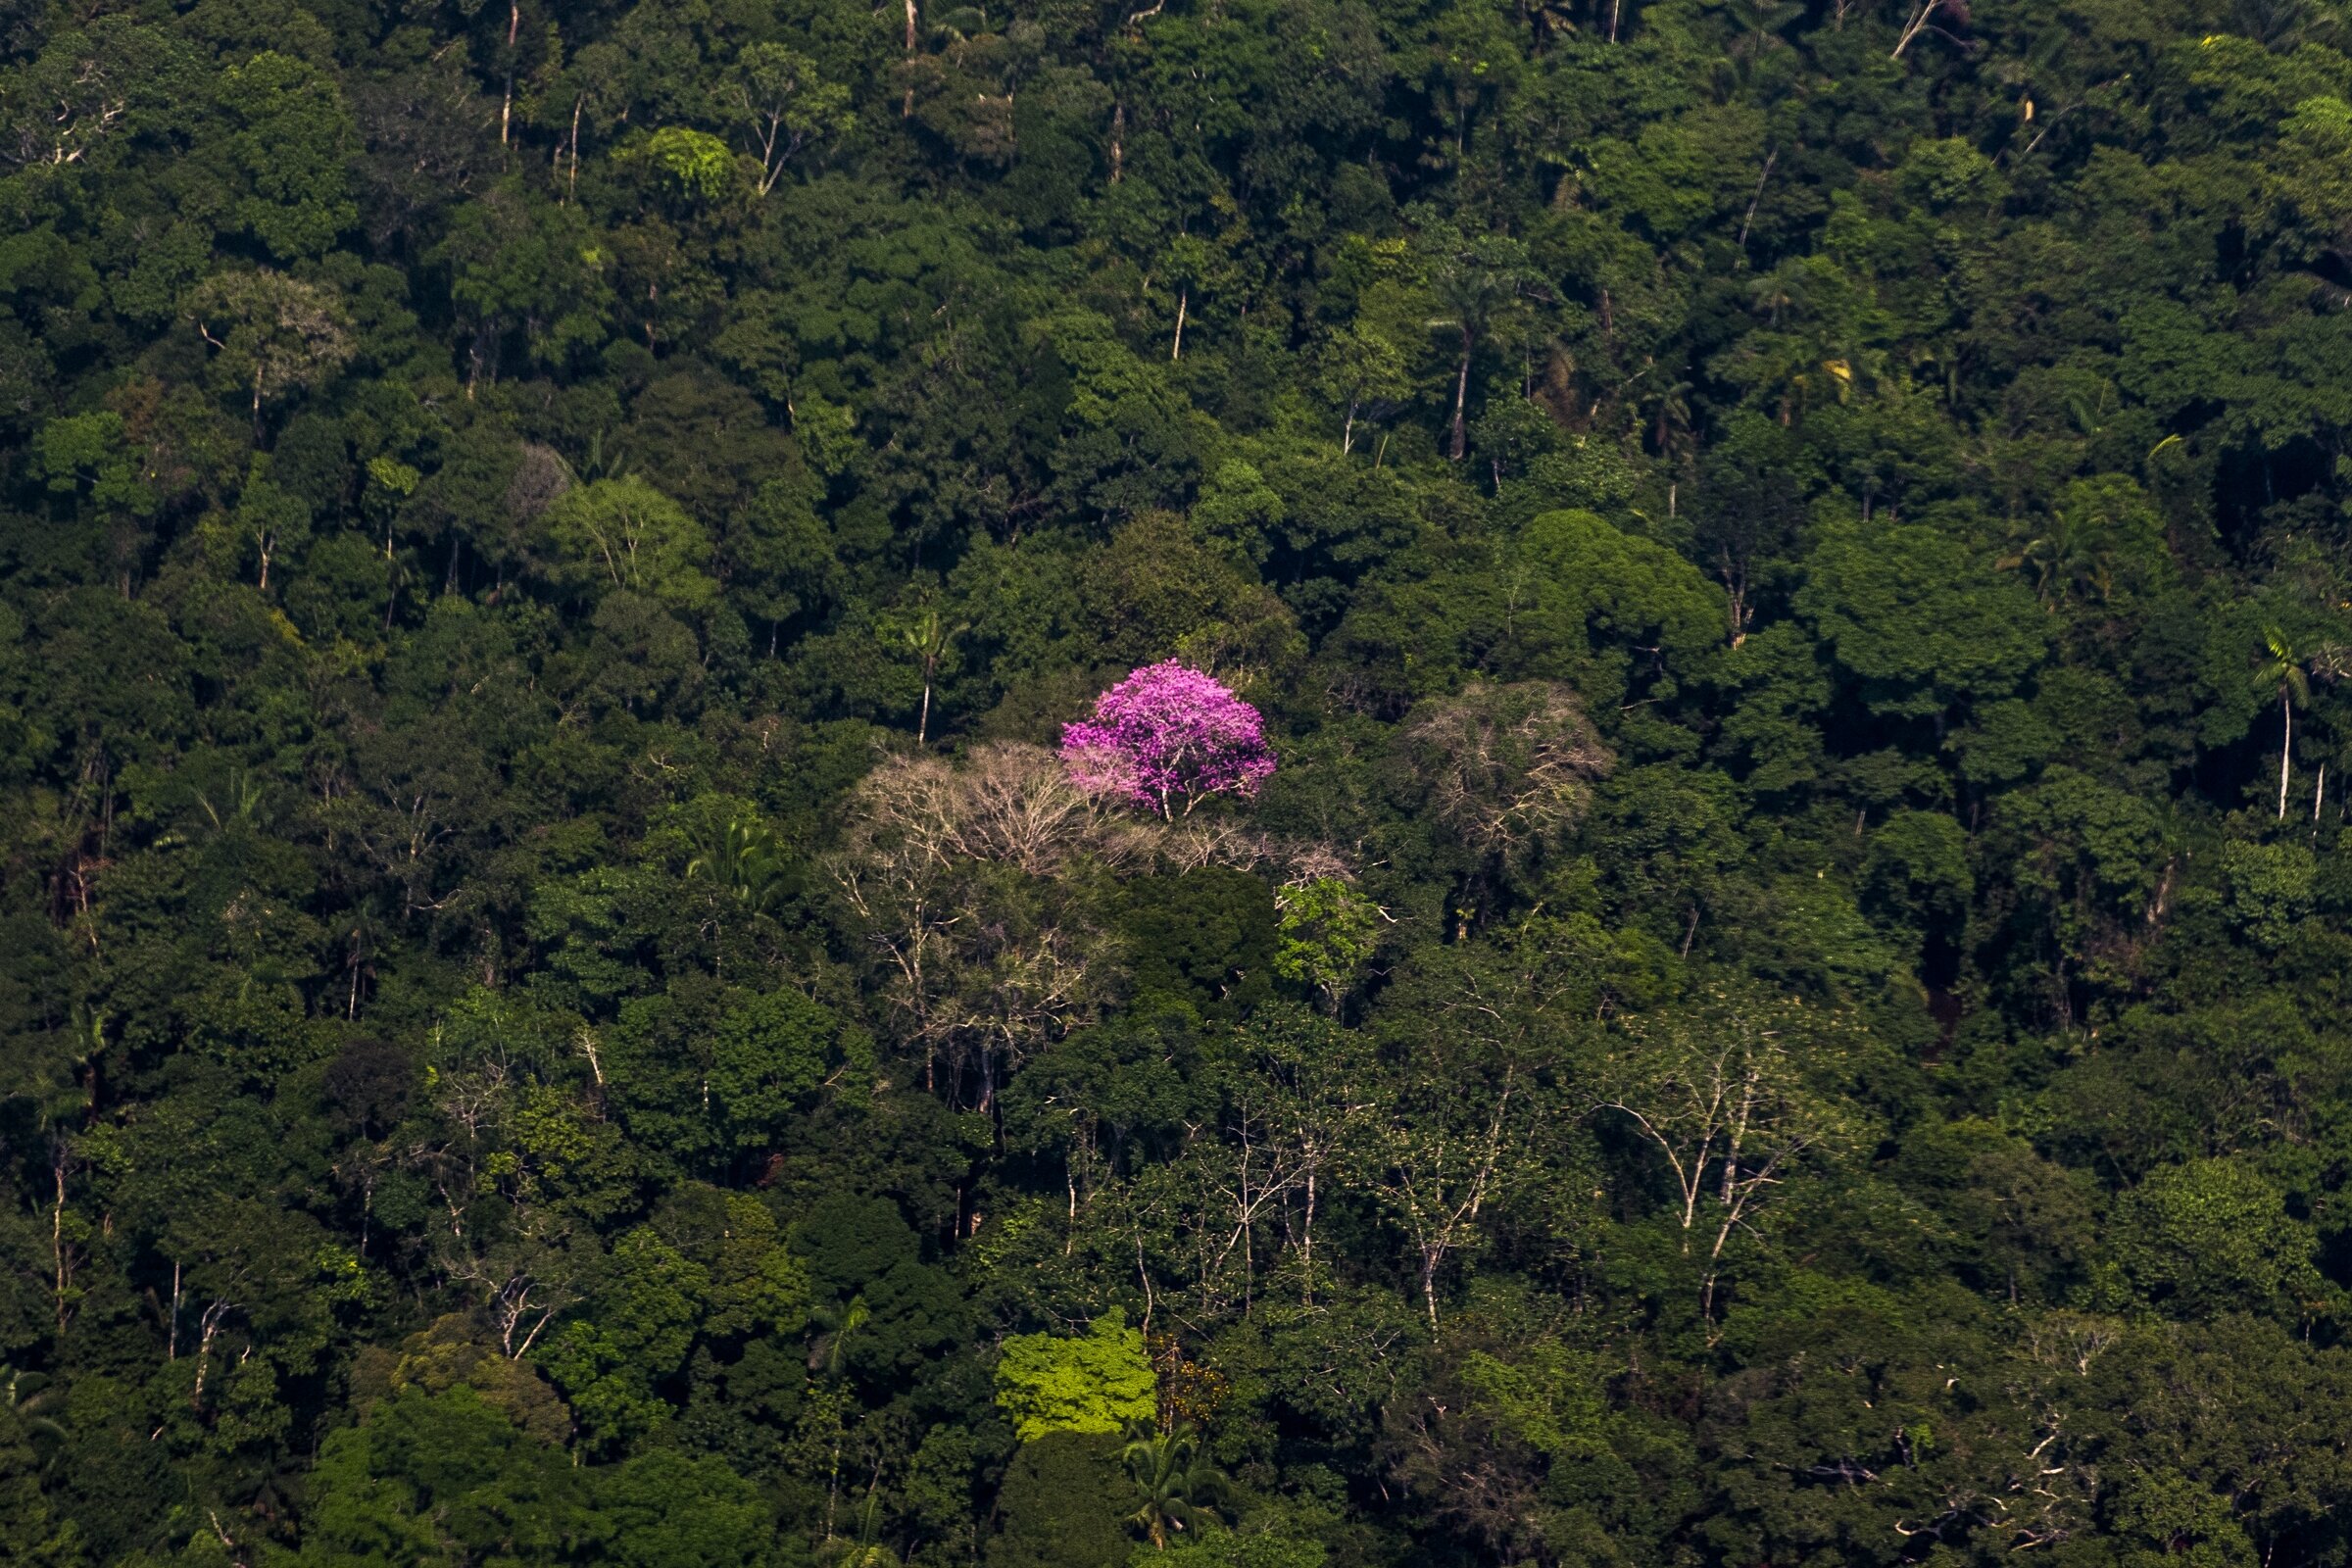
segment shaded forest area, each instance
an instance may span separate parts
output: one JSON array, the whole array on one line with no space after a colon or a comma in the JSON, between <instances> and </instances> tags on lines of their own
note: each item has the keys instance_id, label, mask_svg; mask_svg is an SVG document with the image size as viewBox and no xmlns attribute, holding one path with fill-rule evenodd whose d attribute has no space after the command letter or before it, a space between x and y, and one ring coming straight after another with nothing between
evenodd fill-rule
<instances>
[{"instance_id":1,"label":"shaded forest area","mask_svg":"<svg viewBox=\"0 0 2352 1568\"><path fill-rule=\"evenodd\" d=\"M2352 1555L2352 15L2333 0L0 0L0 1559L57 1567L1127 1568L2340 1568Z\"/></svg>"}]
</instances>

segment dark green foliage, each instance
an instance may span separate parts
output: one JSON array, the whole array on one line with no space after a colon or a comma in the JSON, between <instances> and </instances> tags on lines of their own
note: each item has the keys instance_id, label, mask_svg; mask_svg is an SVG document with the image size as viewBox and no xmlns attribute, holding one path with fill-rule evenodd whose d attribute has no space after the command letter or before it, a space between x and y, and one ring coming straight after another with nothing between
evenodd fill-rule
<instances>
[{"instance_id":1,"label":"dark green foliage","mask_svg":"<svg viewBox=\"0 0 2352 1568\"><path fill-rule=\"evenodd\" d=\"M1134 1543L1123 1522L1135 1505L1136 1488L1120 1460L1122 1442L1118 1436L1054 1432L1021 1446L1006 1471L998 1498L999 1532L987 1544L988 1568L1111 1568L1126 1561Z\"/></svg>"},{"instance_id":2,"label":"dark green foliage","mask_svg":"<svg viewBox=\"0 0 2352 1568\"><path fill-rule=\"evenodd\" d=\"M1235 1017L1272 993L1274 946L1274 904L1264 879L1226 867L1207 866L1178 875L1138 878L1127 887L1128 907L1121 926L1132 950L1131 966L1138 997L1161 996L1186 1001L1212 1016Z\"/></svg>"},{"instance_id":3,"label":"dark green foliage","mask_svg":"<svg viewBox=\"0 0 2352 1568\"><path fill-rule=\"evenodd\" d=\"M2352 1568L2352 36L2331 1L1221 0L1107 7L856 0L0 5L0 1560L65 1568L620 1564L627 1568L1991 1567ZM1170 821L1078 795L1053 748L1108 684L1174 658L1259 709L1278 771Z\"/></svg>"},{"instance_id":4,"label":"dark green foliage","mask_svg":"<svg viewBox=\"0 0 2352 1568\"><path fill-rule=\"evenodd\" d=\"M561 1562L574 1555L578 1539L591 1525L579 1475L566 1464L562 1449L529 1438L462 1385L435 1396L413 1390L379 1405L364 1423L333 1435L312 1478L311 1521L303 1544L303 1557L322 1563L364 1561L378 1554L411 1560L439 1551L475 1553L501 1546L525 1561Z\"/></svg>"},{"instance_id":5,"label":"dark green foliage","mask_svg":"<svg viewBox=\"0 0 2352 1568\"><path fill-rule=\"evenodd\" d=\"M795 1251L808 1260L811 1285L819 1299L846 1300L899 1266L918 1260L919 1240L894 1204L885 1200L843 1195L818 1203L794 1229Z\"/></svg>"}]
</instances>

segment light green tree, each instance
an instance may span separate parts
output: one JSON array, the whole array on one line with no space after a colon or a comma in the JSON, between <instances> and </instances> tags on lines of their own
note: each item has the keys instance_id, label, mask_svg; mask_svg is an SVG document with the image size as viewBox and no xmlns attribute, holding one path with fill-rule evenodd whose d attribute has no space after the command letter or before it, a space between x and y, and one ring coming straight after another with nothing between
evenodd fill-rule
<instances>
[{"instance_id":1,"label":"light green tree","mask_svg":"<svg viewBox=\"0 0 2352 1568\"><path fill-rule=\"evenodd\" d=\"M156 511L157 497L142 471L141 454L127 436L122 416L112 410L53 418L40 427L32 446L32 470L53 496L85 496L96 507L146 516Z\"/></svg>"},{"instance_id":2,"label":"light green tree","mask_svg":"<svg viewBox=\"0 0 2352 1568\"><path fill-rule=\"evenodd\" d=\"M2174 1311L2208 1313L2266 1308L2289 1310L2323 1299L2328 1288L2313 1264L2315 1242L2311 1229L2288 1213L2282 1193L2250 1162L2242 1159L2212 1158L2162 1167L2120 1199L2108 1224L2108 1245L2136 1287Z\"/></svg>"},{"instance_id":3,"label":"light green tree","mask_svg":"<svg viewBox=\"0 0 2352 1568\"><path fill-rule=\"evenodd\" d=\"M846 131L855 120L847 87L823 80L811 59L781 44L765 41L746 47L733 68L727 89L729 107L761 169L756 187L762 197L771 191L792 158L810 140Z\"/></svg>"},{"instance_id":4,"label":"light green tree","mask_svg":"<svg viewBox=\"0 0 2352 1568\"><path fill-rule=\"evenodd\" d=\"M1328 1010L1335 1012L1373 956L1382 910L1374 901L1338 877L1325 876L1277 891L1277 942L1274 963L1276 971L1285 980L1310 985L1321 996Z\"/></svg>"},{"instance_id":5,"label":"light green tree","mask_svg":"<svg viewBox=\"0 0 2352 1568\"><path fill-rule=\"evenodd\" d=\"M579 591L600 585L645 594L676 609L703 609L715 601L719 587L706 569L712 551L707 533L677 503L633 474L572 488L547 509L539 522L553 558L548 572L560 583Z\"/></svg>"},{"instance_id":6,"label":"light green tree","mask_svg":"<svg viewBox=\"0 0 2352 1568\"><path fill-rule=\"evenodd\" d=\"M1008 1337L996 1372L997 1403L1012 1419L1017 1437L1027 1443L1050 1433L1119 1434L1156 1414L1156 1383L1140 1331L1127 1326L1124 1311L1114 1307L1094 1320L1085 1336L1063 1337L1041 1334Z\"/></svg>"},{"instance_id":7,"label":"light green tree","mask_svg":"<svg viewBox=\"0 0 2352 1568\"><path fill-rule=\"evenodd\" d=\"M1342 456L1352 451L1352 433L1359 412L1366 403L1398 402L1409 396L1411 383L1401 349L1378 330L1364 326L1351 326L1335 332L1323 348L1318 383L1325 396L1348 409L1343 427Z\"/></svg>"},{"instance_id":8,"label":"light green tree","mask_svg":"<svg viewBox=\"0 0 2352 1568\"><path fill-rule=\"evenodd\" d=\"M734 175L734 156L723 140L707 132L679 126L665 126L655 131L643 147L640 157L681 194L699 203L711 203L723 196Z\"/></svg>"}]
</instances>

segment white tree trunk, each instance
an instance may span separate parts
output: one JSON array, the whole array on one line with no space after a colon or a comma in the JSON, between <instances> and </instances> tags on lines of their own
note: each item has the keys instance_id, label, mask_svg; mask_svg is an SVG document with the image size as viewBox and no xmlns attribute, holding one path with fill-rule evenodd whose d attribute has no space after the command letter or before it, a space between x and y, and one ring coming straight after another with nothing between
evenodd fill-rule
<instances>
[{"instance_id":1,"label":"white tree trunk","mask_svg":"<svg viewBox=\"0 0 2352 1568\"><path fill-rule=\"evenodd\" d=\"M2288 789L2291 755L2291 700L2282 702L2282 742L2278 804L2278 819L2282 821Z\"/></svg>"}]
</instances>

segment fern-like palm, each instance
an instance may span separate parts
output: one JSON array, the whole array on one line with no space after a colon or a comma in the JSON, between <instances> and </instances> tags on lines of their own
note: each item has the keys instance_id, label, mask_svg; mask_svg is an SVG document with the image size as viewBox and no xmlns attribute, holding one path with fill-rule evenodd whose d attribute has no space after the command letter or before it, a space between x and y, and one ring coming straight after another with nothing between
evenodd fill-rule
<instances>
[{"instance_id":1,"label":"fern-like palm","mask_svg":"<svg viewBox=\"0 0 2352 1568\"><path fill-rule=\"evenodd\" d=\"M818 1332L812 1341L809 1356L809 1368L829 1380L838 1379L846 1368L848 1350L853 1338L869 1321L870 1311L861 1294L837 1307L818 1307L809 1314Z\"/></svg>"},{"instance_id":2,"label":"fern-like palm","mask_svg":"<svg viewBox=\"0 0 2352 1568\"><path fill-rule=\"evenodd\" d=\"M42 1471L54 1464L67 1440L66 1429L55 1419L44 1412L56 1402L57 1395L45 1375L0 1365L0 1406L14 1415Z\"/></svg>"},{"instance_id":3,"label":"fern-like palm","mask_svg":"<svg viewBox=\"0 0 2352 1568\"><path fill-rule=\"evenodd\" d=\"M817 1550L818 1560L828 1568L903 1568L903 1560L893 1548L877 1539L878 1495L869 1491L862 1513L858 1538L834 1537L823 1543Z\"/></svg>"},{"instance_id":4,"label":"fern-like palm","mask_svg":"<svg viewBox=\"0 0 2352 1568\"><path fill-rule=\"evenodd\" d=\"M1202 1450L1198 1430L1191 1423L1180 1423L1168 1432L1142 1430L1122 1448L1122 1459L1141 1495L1141 1505L1127 1520L1145 1529L1155 1548L1164 1550L1171 1533L1184 1531L1200 1513L1228 1498L1231 1483Z\"/></svg>"},{"instance_id":5,"label":"fern-like palm","mask_svg":"<svg viewBox=\"0 0 2352 1568\"><path fill-rule=\"evenodd\" d=\"M730 819L720 831L698 836L695 855L687 861L687 876L710 880L726 890L752 913L772 913L791 892L788 854L774 831L757 820Z\"/></svg>"}]
</instances>

